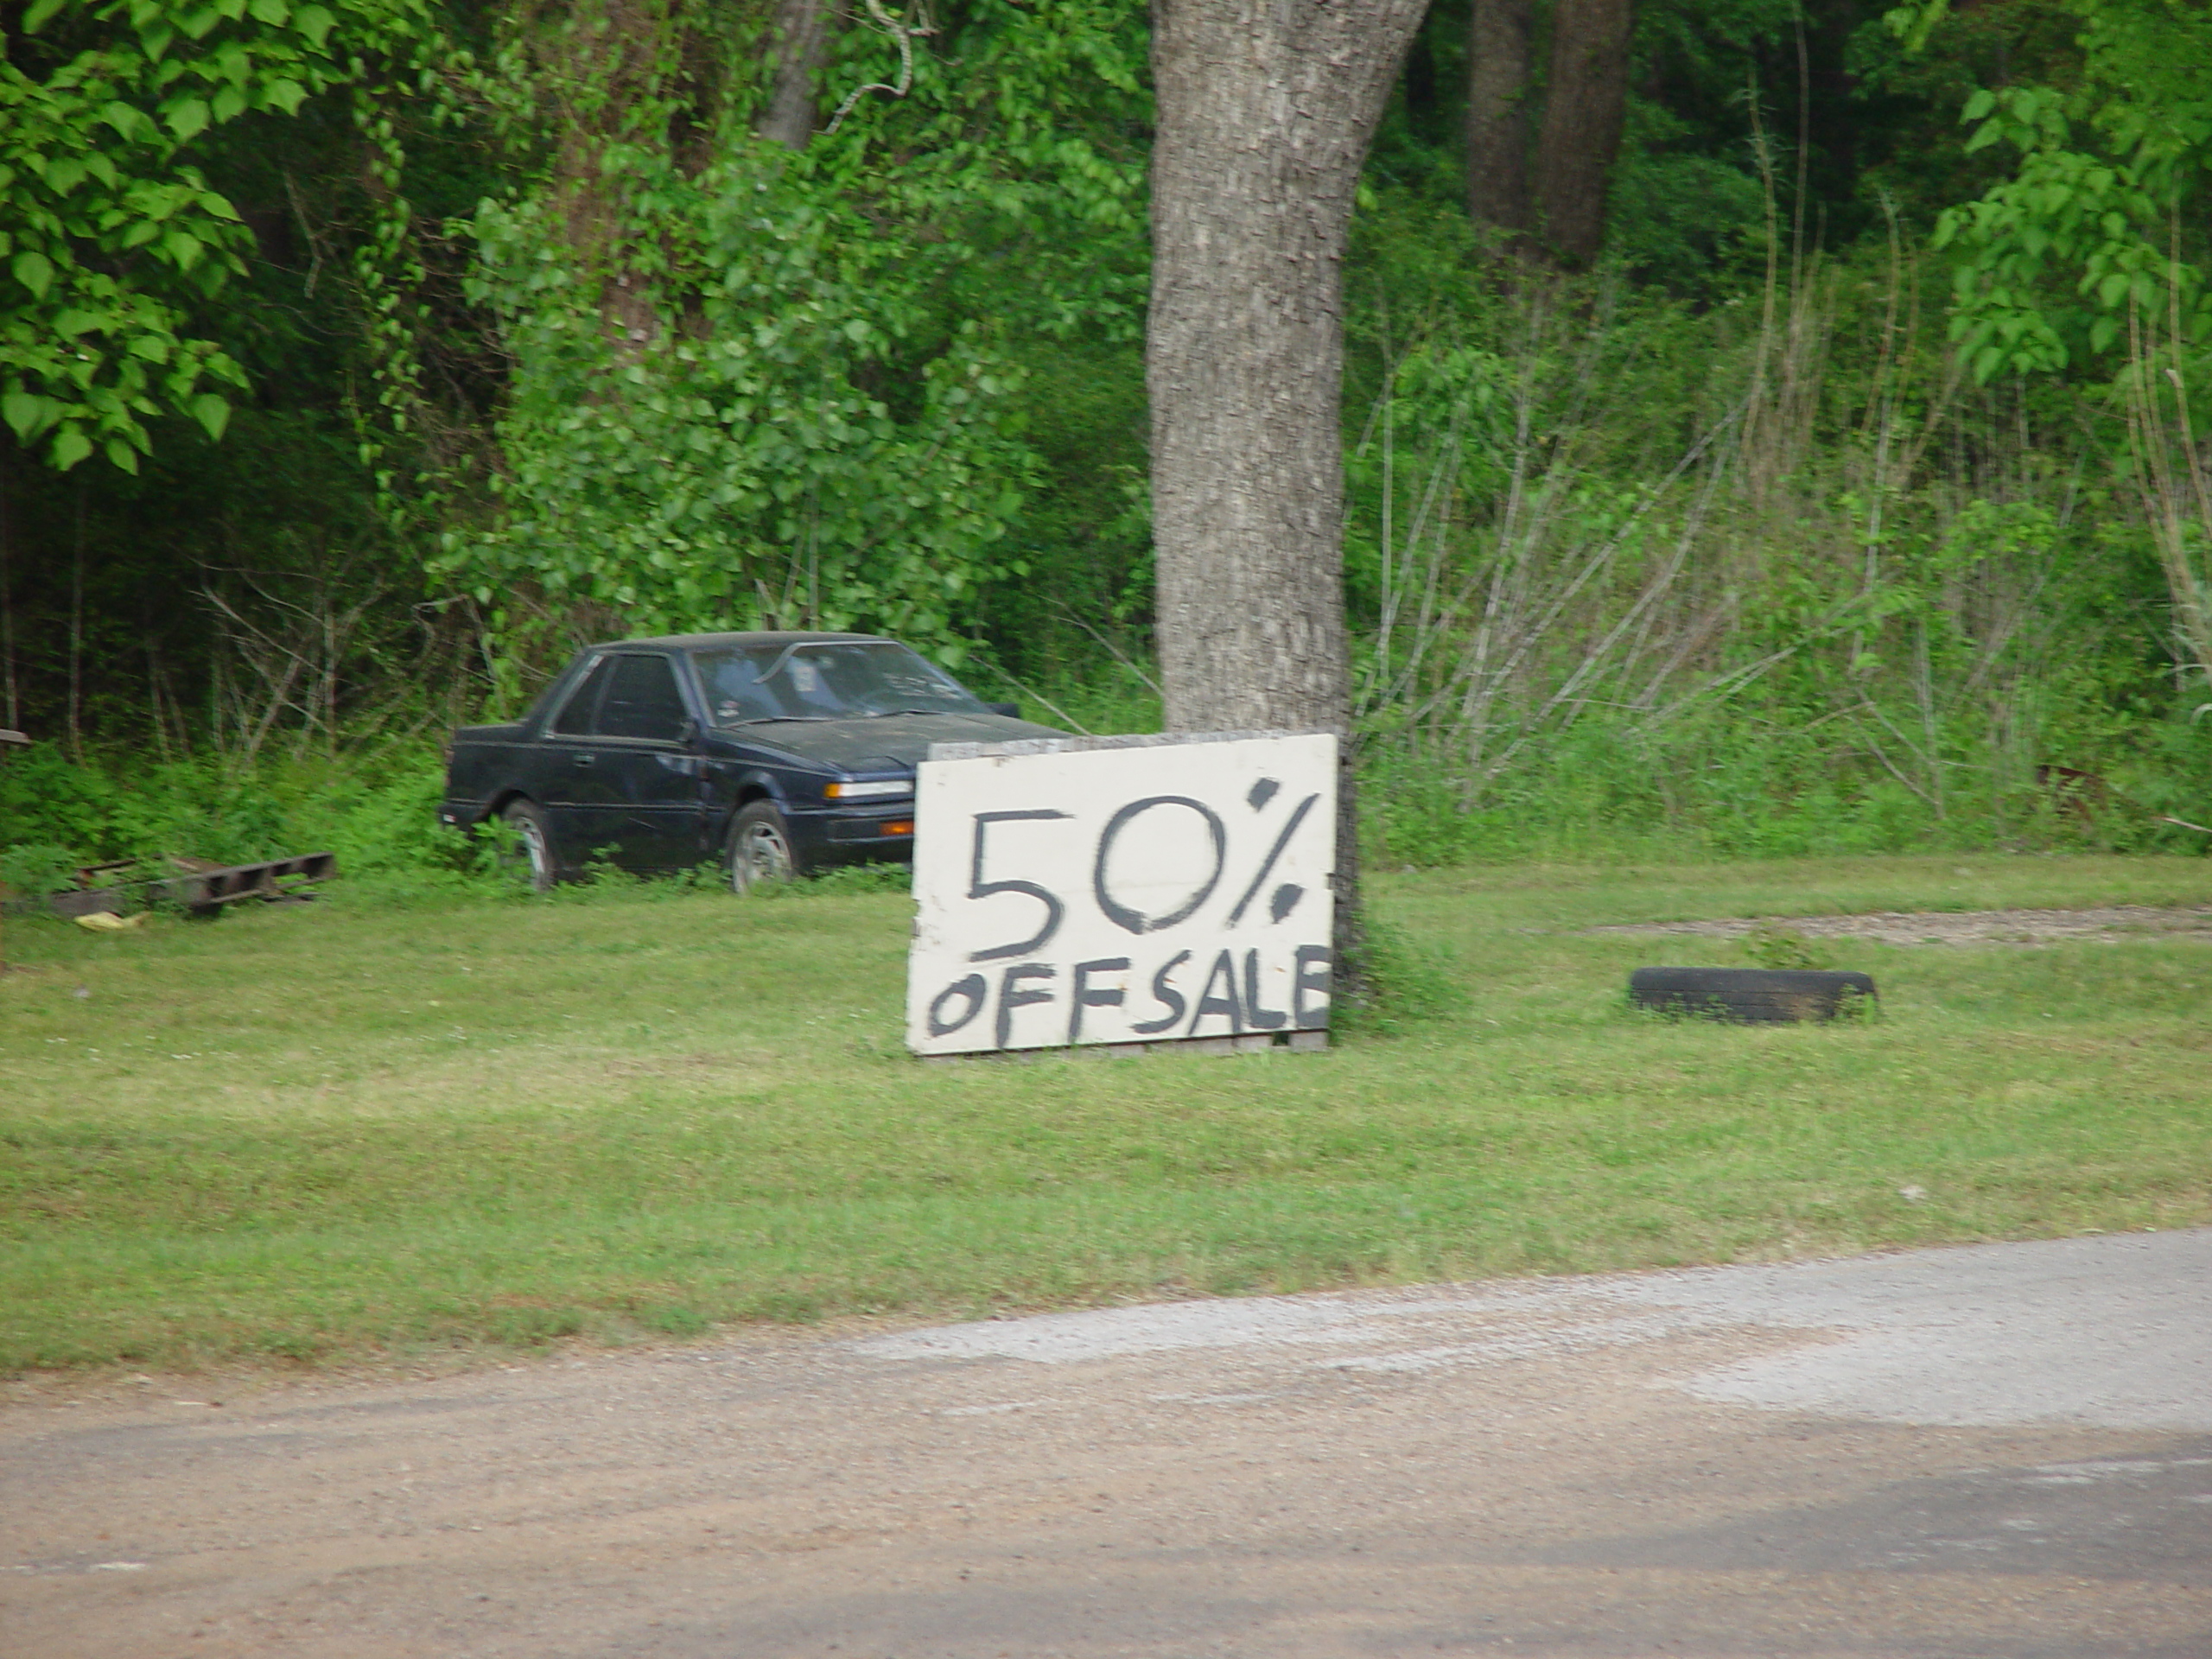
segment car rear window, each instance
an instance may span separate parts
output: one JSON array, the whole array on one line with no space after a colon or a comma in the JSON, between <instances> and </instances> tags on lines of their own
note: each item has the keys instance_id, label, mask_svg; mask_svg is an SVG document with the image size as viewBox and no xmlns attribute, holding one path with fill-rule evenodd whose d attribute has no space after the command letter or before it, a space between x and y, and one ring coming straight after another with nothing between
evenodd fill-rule
<instances>
[{"instance_id":1,"label":"car rear window","mask_svg":"<svg viewBox=\"0 0 2212 1659\"><path fill-rule=\"evenodd\" d=\"M586 678L568 698L550 729L559 735L588 735L594 730L593 721L599 701L611 676L614 659L604 657L596 663Z\"/></svg>"}]
</instances>

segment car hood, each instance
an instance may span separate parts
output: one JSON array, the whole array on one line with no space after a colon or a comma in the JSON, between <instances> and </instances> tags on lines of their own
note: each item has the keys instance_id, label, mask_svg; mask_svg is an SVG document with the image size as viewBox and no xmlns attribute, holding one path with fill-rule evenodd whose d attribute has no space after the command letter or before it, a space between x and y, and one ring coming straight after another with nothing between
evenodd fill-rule
<instances>
[{"instance_id":1,"label":"car hood","mask_svg":"<svg viewBox=\"0 0 2212 1659\"><path fill-rule=\"evenodd\" d=\"M1056 728L1014 718L983 713L889 715L815 722L780 722L714 734L723 743L769 746L810 762L851 773L910 770L927 756L931 744L940 742L1001 742L1020 739L1067 735Z\"/></svg>"}]
</instances>

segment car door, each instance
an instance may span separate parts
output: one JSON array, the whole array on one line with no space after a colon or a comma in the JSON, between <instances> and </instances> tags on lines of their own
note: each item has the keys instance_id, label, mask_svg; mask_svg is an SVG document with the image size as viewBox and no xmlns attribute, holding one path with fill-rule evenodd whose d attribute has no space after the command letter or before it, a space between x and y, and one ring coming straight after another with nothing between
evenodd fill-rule
<instances>
[{"instance_id":1,"label":"car door","mask_svg":"<svg viewBox=\"0 0 2212 1659\"><path fill-rule=\"evenodd\" d=\"M669 657L657 652L621 652L610 658L610 677L594 721L593 781L608 814L607 824L622 864L633 869L666 869L691 863L698 859L703 767L691 737L697 728Z\"/></svg>"},{"instance_id":2,"label":"car door","mask_svg":"<svg viewBox=\"0 0 2212 1659\"><path fill-rule=\"evenodd\" d=\"M598 715L617 666L617 658L604 655L597 660L548 722L537 749L535 777L524 785L543 809L563 861L574 867L595 853L617 851L623 814L612 770L601 766L607 747L599 737Z\"/></svg>"}]
</instances>

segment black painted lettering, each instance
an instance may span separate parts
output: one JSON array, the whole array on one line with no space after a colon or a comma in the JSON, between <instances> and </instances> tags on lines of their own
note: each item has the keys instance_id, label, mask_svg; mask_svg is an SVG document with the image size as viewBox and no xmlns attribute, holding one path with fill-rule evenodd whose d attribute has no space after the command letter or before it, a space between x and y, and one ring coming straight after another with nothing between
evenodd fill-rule
<instances>
[{"instance_id":1,"label":"black painted lettering","mask_svg":"<svg viewBox=\"0 0 2212 1659\"><path fill-rule=\"evenodd\" d=\"M1259 982L1259 950L1249 948L1245 954L1243 980L1245 1018L1255 1030L1270 1031L1282 1028L1287 1020L1284 1012L1266 1009L1262 1004Z\"/></svg>"},{"instance_id":2,"label":"black painted lettering","mask_svg":"<svg viewBox=\"0 0 2212 1659\"><path fill-rule=\"evenodd\" d=\"M1021 893L1043 902L1046 910L1041 929L1031 938L972 952L969 960L981 962L1024 955L1040 948L1055 935L1064 918L1065 906L1055 894L1036 883L1020 880L986 881L983 877L986 826L995 823L1066 819L1070 814L1055 810L1032 810L977 813L974 817L969 900L981 899L1007 893Z\"/></svg>"},{"instance_id":3,"label":"black painted lettering","mask_svg":"<svg viewBox=\"0 0 2212 1659\"><path fill-rule=\"evenodd\" d=\"M1088 981L1091 973L1125 972L1132 966L1128 958L1096 959L1077 963L1073 970L1067 1042L1071 1046L1079 1040L1084 1011L1086 1007L1120 1007L1125 1002L1125 991L1120 987L1092 987Z\"/></svg>"},{"instance_id":4,"label":"black painted lettering","mask_svg":"<svg viewBox=\"0 0 2212 1659\"><path fill-rule=\"evenodd\" d=\"M963 1028L975 1018L986 1001L987 986L983 976L972 973L944 988L930 1003L925 1024L931 1038L947 1036ZM944 1014L948 1001L955 998L964 999L965 1007L957 1018L947 1020Z\"/></svg>"},{"instance_id":5,"label":"black painted lettering","mask_svg":"<svg viewBox=\"0 0 2212 1659\"><path fill-rule=\"evenodd\" d=\"M1208 976L1186 1034L1198 1035L1198 1027L1209 1014L1224 1014L1230 1023L1230 1034L1242 1034L1244 1024L1237 992L1236 968L1230 950L1222 950ZM1221 986L1221 995L1215 995L1215 986Z\"/></svg>"},{"instance_id":6,"label":"black painted lettering","mask_svg":"<svg viewBox=\"0 0 2212 1659\"><path fill-rule=\"evenodd\" d=\"M1025 980L1049 980L1056 976L1057 969L1050 964L1033 962L1007 967L1002 974L997 1007L995 1033L996 1046L1002 1049L1010 1046L1013 1013L1017 1007L1049 1003L1053 999L1050 990L1021 988Z\"/></svg>"},{"instance_id":7,"label":"black painted lettering","mask_svg":"<svg viewBox=\"0 0 2212 1659\"><path fill-rule=\"evenodd\" d=\"M1306 945L1296 950L1293 990L1292 1015L1294 1026L1300 1030L1326 1029L1329 1020L1332 951L1326 946ZM1306 997L1308 992L1318 992L1325 1000L1317 1007L1309 1007ZM1318 974L1309 970L1318 967Z\"/></svg>"},{"instance_id":8,"label":"black painted lettering","mask_svg":"<svg viewBox=\"0 0 2212 1659\"><path fill-rule=\"evenodd\" d=\"M1115 814L1100 835L1094 865L1094 893L1102 912L1117 925L1135 934L1162 931L1190 918L1214 891L1225 868L1225 828L1217 815L1202 803L1185 796L1163 796L1143 798L1126 804ZM1117 900L1108 888L1107 867L1113 844L1123 830L1143 813L1161 806L1179 806L1200 814L1211 836L1214 858L1213 869L1204 883L1179 910L1161 917L1149 918Z\"/></svg>"},{"instance_id":9,"label":"black painted lettering","mask_svg":"<svg viewBox=\"0 0 2212 1659\"><path fill-rule=\"evenodd\" d=\"M1192 952L1184 950L1157 970L1152 980L1152 995L1169 1011L1161 1018L1132 1025L1131 1029L1135 1033L1151 1035L1168 1030L1181 1020L1188 1006L1185 998L1168 983L1169 978L1177 968L1191 958Z\"/></svg>"},{"instance_id":10,"label":"black painted lettering","mask_svg":"<svg viewBox=\"0 0 2212 1659\"><path fill-rule=\"evenodd\" d=\"M1294 810L1249 887L1227 917L1227 924L1232 927L1238 923L1279 861L1287 846L1306 817L1319 798L1318 792L1307 797Z\"/></svg>"}]
</instances>

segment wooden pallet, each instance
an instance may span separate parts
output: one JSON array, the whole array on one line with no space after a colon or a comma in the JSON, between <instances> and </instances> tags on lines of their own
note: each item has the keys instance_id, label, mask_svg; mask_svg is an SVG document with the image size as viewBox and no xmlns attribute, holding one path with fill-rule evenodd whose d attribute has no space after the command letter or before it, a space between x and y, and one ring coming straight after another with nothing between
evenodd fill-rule
<instances>
[{"instance_id":1,"label":"wooden pallet","mask_svg":"<svg viewBox=\"0 0 2212 1659\"><path fill-rule=\"evenodd\" d=\"M92 887L50 895L45 905L54 915L74 917L105 912L122 912L158 905L175 905L200 917L218 914L226 905L246 899L276 901L311 896L298 890L332 878L337 874L334 854L321 852L238 866L217 866L198 860L171 860L173 863L188 867L182 874L164 880Z\"/></svg>"}]
</instances>

